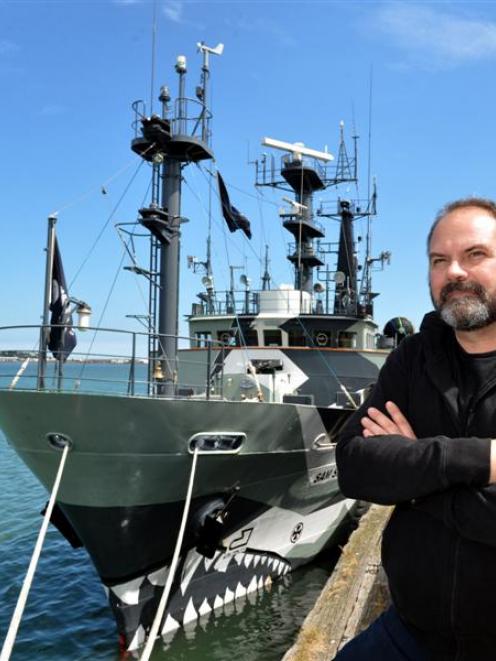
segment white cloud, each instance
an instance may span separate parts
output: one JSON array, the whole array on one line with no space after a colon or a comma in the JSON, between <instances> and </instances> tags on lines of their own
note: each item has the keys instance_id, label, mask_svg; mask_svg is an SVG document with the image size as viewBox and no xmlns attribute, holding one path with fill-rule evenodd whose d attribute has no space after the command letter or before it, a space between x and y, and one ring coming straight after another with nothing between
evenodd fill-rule
<instances>
[{"instance_id":1,"label":"white cloud","mask_svg":"<svg viewBox=\"0 0 496 661\"><path fill-rule=\"evenodd\" d=\"M179 0L167 0L163 7L163 12L166 17L173 22L178 23L183 22L183 3Z\"/></svg>"},{"instance_id":2,"label":"white cloud","mask_svg":"<svg viewBox=\"0 0 496 661\"><path fill-rule=\"evenodd\" d=\"M375 14L373 22L380 31L389 37L397 47L404 51L410 64L419 64L435 67L453 66L465 62L492 58L496 57L496 23L486 20L472 18L429 6L399 2L382 5Z\"/></svg>"}]
</instances>

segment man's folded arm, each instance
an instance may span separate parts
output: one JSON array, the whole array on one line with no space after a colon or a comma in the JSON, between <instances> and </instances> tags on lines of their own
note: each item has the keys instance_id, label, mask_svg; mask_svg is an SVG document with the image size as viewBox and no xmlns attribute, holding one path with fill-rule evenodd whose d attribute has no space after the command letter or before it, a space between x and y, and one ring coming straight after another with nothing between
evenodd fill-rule
<instances>
[{"instance_id":1,"label":"man's folded arm","mask_svg":"<svg viewBox=\"0 0 496 661\"><path fill-rule=\"evenodd\" d=\"M393 401L404 414L408 413L408 395L406 388L407 380L400 352L394 352L388 359L368 400L350 419L340 435L336 450L336 457L340 487L345 496L382 504L397 504L443 492L455 487L485 487L489 482L491 446L491 438L452 438L437 436L413 440L400 434L388 434L364 437L362 421L371 406L386 413L386 402Z\"/></svg>"}]
</instances>

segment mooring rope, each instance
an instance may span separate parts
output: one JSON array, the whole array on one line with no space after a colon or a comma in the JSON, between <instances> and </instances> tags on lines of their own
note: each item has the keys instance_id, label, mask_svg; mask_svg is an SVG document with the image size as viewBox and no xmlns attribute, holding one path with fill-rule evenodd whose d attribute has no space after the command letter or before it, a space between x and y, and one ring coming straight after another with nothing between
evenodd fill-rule
<instances>
[{"instance_id":1,"label":"mooring rope","mask_svg":"<svg viewBox=\"0 0 496 661\"><path fill-rule=\"evenodd\" d=\"M20 367L9 386L9 390L13 390L16 386L19 380L27 367L27 366L30 361L30 357L27 357L23 362Z\"/></svg>"},{"instance_id":2,"label":"mooring rope","mask_svg":"<svg viewBox=\"0 0 496 661\"><path fill-rule=\"evenodd\" d=\"M198 448L195 448L192 463L187 493L186 495L182 518L174 552L163 593L151 628L148 637L144 650L139 661L148 661L152 652L158 632L165 610L176 571L190 507L198 454ZM1 657L0 661L4 661Z\"/></svg>"},{"instance_id":3,"label":"mooring rope","mask_svg":"<svg viewBox=\"0 0 496 661\"><path fill-rule=\"evenodd\" d=\"M67 441L63 449L62 455L50 498L30 563L23 584L14 613L12 617L0 656L0 661L8 661L10 657L22 616L41 552L50 519L55 503L63 472L67 456L70 449L70 445Z\"/></svg>"}]
</instances>

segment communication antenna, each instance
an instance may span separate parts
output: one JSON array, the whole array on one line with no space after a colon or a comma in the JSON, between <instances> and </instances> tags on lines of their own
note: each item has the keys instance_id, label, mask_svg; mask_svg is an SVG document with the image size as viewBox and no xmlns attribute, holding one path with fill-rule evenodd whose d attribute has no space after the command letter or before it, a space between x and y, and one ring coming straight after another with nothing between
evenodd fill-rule
<instances>
[{"instance_id":1,"label":"communication antenna","mask_svg":"<svg viewBox=\"0 0 496 661\"><path fill-rule=\"evenodd\" d=\"M207 142L209 138L209 124L208 109L209 97L208 84L210 72L209 69L209 55L211 54L221 56L225 47L221 42L215 47L209 47L203 42L197 42L197 50L202 53L203 57L202 73L201 78L201 84L196 91L197 98L199 99L203 106L202 112L197 124L201 121L202 127L202 140Z\"/></svg>"},{"instance_id":2,"label":"communication antenna","mask_svg":"<svg viewBox=\"0 0 496 661\"><path fill-rule=\"evenodd\" d=\"M303 143L290 143L266 137L262 141L262 145L293 153L294 157L301 160L301 156L307 156L324 161L330 161L334 160L334 156L326 151L320 151L305 147Z\"/></svg>"},{"instance_id":3,"label":"communication antenna","mask_svg":"<svg viewBox=\"0 0 496 661\"><path fill-rule=\"evenodd\" d=\"M150 117L153 113L154 93L155 70L156 64L156 46L157 24L157 0L154 0L153 7L152 31L151 58L151 63L150 106Z\"/></svg>"}]
</instances>

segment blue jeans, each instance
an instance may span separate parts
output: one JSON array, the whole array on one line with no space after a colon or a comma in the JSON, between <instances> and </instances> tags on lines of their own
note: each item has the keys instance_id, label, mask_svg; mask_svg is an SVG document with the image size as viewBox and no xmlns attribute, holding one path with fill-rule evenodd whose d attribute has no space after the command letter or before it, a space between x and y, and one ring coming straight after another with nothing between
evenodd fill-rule
<instances>
[{"instance_id":1,"label":"blue jeans","mask_svg":"<svg viewBox=\"0 0 496 661\"><path fill-rule=\"evenodd\" d=\"M428 661L430 655L420 645L400 619L395 609L391 607L376 620L365 630L346 644L336 656L334 661Z\"/></svg>"}]
</instances>

